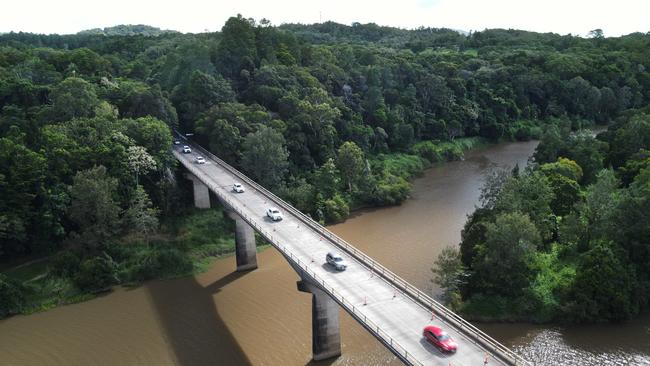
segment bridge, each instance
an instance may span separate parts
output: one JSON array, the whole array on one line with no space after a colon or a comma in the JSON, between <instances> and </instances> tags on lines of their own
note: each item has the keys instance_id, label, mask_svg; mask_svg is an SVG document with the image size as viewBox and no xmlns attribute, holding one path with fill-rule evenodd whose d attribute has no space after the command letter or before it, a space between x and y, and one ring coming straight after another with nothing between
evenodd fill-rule
<instances>
[{"instance_id":1,"label":"bridge","mask_svg":"<svg viewBox=\"0 0 650 366\"><path fill-rule=\"evenodd\" d=\"M297 284L298 290L312 294L312 343L313 359L317 361L340 356L339 308L344 309L369 332L406 365L480 366L490 365L530 365L525 360L371 258L198 145L179 135L182 145L174 145L173 155L187 170L186 177L193 182L194 203L197 208L210 208L210 190L214 194L235 222L236 262L238 271L247 271L257 268L255 232L259 234L284 256L300 277ZM435 325L447 331L458 344L458 351L453 354L442 353L423 338L422 331L425 325ZM346 258L349 268L339 273L324 263L328 251L337 251ZM265 215L268 207L277 207L285 218L275 223ZM232 186L236 181L245 187L245 193L233 193ZM183 144L190 146L193 152L185 155L181 150ZM206 159L206 164L196 164L195 159L198 154Z\"/></svg>"}]
</instances>

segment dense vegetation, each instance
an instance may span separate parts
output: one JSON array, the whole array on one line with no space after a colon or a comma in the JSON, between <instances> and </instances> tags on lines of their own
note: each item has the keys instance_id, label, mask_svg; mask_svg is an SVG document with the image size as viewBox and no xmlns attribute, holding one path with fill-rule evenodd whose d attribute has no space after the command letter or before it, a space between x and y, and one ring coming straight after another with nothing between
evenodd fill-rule
<instances>
[{"instance_id":1,"label":"dense vegetation","mask_svg":"<svg viewBox=\"0 0 650 366\"><path fill-rule=\"evenodd\" d=\"M346 26L332 23L275 27L238 16L229 19L220 33L190 34L158 32L149 37L148 28L123 27L68 36L15 33L0 35L0 262L68 250L54 258L49 275L76 279L74 285L78 290L132 280L124 267L133 254L121 255L113 249L129 246L160 252L157 237L169 231L158 222L175 223L189 200L181 198L189 192L169 152L172 127L191 134L202 144L320 221L329 222L344 220L350 210L362 206L396 204L409 197L409 178L433 163L462 157L462 151L483 140L528 139L541 137L544 126L568 123L572 129L612 120L627 110L642 107L650 100L649 35L635 34L619 38L590 38L491 29L466 36L447 29L400 30L371 24ZM581 185L597 181L599 166L591 160L589 145L574 158L585 172ZM16 291L19 285L3 277L0 282L3 299ZM539 240L546 242L553 231L545 226Z\"/></svg>"},{"instance_id":2,"label":"dense vegetation","mask_svg":"<svg viewBox=\"0 0 650 366\"><path fill-rule=\"evenodd\" d=\"M560 122L547 129L534 155L534 164L522 172L497 172L487 181L482 194L482 205L469 218L463 231L460 252L449 249L438 259L437 280L447 291L448 300L462 312L476 318L584 322L615 321L629 319L648 307L650 298L650 117L646 110L631 112L621 117L607 130L596 137L588 133L571 133L569 126Z\"/></svg>"},{"instance_id":3,"label":"dense vegetation","mask_svg":"<svg viewBox=\"0 0 650 366\"><path fill-rule=\"evenodd\" d=\"M94 35L117 36L131 36L135 35L154 36L170 33L178 33L170 30L162 30L158 28L146 25L138 24L140 25L120 25L111 27L88 29L77 33L81 35Z\"/></svg>"}]
</instances>

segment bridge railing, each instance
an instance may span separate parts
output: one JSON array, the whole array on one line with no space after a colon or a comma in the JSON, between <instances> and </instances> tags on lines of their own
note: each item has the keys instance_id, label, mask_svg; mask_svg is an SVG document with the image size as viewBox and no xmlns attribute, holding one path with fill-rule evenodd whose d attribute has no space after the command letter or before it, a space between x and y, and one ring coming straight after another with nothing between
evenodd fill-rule
<instances>
[{"instance_id":1,"label":"bridge railing","mask_svg":"<svg viewBox=\"0 0 650 366\"><path fill-rule=\"evenodd\" d=\"M371 270L385 278L404 293L410 296L426 309L440 316L460 330L467 334L474 343L479 344L491 353L492 357L496 357L514 365L530 365L530 363L517 354L438 302L416 287L412 285L355 247L325 228L317 222L260 185L224 161L197 144L193 144L201 153L215 161L222 167L265 196L286 211L290 212L300 220L366 265ZM181 139L188 141L186 137L176 132Z\"/></svg>"},{"instance_id":2,"label":"bridge railing","mask_svg":"<svg viewBox=\"0 0 650 366\"><path fill-rule=\"evenodd\" d=\"M223 187L217 186L211 183L209 177L200 170L191 165L187 167L190 172L196 176L203 179L204 184L219 196L220 200L236 213L277 249L291 262L298 266L304 276L324 291L350 314L372 333L381 341L390 347L391 351L403 360L409 365L424 366L422 362L418 360L411 354L400 344L390 336L391 335L373 322L361 311L359 306L355 306L353 302L346 298L332 286L331 286L296 255L289 251L275 235L261 226L226 195L222 193Z\"/></svg>"}]
</instances>

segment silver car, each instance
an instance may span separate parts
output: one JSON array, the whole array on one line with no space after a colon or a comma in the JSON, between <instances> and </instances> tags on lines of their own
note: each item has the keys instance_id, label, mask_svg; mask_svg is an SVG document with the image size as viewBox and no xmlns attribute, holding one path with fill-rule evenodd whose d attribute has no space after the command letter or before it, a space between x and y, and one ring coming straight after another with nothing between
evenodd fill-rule
<instances>
[{"instance_id":1,"label":"silver car","mask_svg":"<svg viewBox=\"0 0 650 366\"><path fill-rule=\"evenodd\" d=\"M335 268L336 270L343 271L347 268L348 264L347 263L340 254L333 252L329 252L326 256L326 262Z\"/></svg>"}]
</instances>

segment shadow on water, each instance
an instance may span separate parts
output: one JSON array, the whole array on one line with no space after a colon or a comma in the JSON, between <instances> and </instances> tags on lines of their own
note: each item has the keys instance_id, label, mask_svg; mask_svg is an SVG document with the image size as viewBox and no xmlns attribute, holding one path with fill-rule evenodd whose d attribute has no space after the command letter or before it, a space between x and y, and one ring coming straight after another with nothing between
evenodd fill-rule
<instances>
[{"instance_id":1,"label":"shadow on water","mask_svg":"<svg viewBox=\"0 0 650 366\"><path fill-rule=\"evenodd\" d=\"M328 366L332 365L338 361L339 361L340 358L338 357L334 357L336 358L332 358L320 361L316 361L312 360L305 364L305 366Z\"/></svg>"},{"instance_id":2,"label":"shadow on water","mask_svg":"<svg viewBox=\"0 0 650 366\"><path fill-rule=\"evenodd\" d=\"M213 295L246 273L233 272L228 274L206 287L202 286L194 277L183 278L171 280L150 282L146 286L164 333L163 335L171 348L170 352L175 358L177 364L182 366L209 365L251 365L250 361L216 309Z\"/></svg>"}]
</instances>

